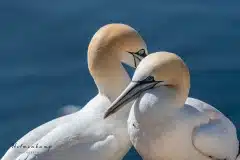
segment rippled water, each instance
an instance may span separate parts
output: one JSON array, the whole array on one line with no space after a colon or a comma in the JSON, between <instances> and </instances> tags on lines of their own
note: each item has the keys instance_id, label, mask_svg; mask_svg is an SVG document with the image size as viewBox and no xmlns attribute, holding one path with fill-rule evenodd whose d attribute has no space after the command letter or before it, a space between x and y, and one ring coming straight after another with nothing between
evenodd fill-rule
<instances>
[{"instance_id":1,"label":"rippled water","mask_svg":"<svg viewBox=\"0 0 240 160\"><path fill-rule=\"evenodd\" d=\"M0 0L0 129L0 157L17 140L32 128L59 116L59 110L66 105L82 106L96 94L96 88L87 68L87 46L92 36L98 28L105 24L113 22L122 22L130 25L140 32L146 41L150 52L161 50L176 52L186 61L191 71L191 96L201 99L215 106L230 118L238 127L240 123L239 96L240 82L240 12L239 7L240 1L236 0L226 1L213 0L209 1L191 0L178 1L174 0L131 1L91 0L84 1L74 0L43 0L39 1L21 0ZM133 149L124 159L141 159Z\"/></svg>"}]
</instances>

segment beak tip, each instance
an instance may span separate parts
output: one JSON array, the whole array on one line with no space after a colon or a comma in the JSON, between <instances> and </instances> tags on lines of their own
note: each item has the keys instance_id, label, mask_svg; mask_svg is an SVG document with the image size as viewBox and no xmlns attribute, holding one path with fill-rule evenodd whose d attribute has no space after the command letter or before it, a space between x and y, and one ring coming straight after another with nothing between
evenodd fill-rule
<instances>
[{"instance_id":1,"label":"beak tip","mask_svg":"<svg viewBox=\"0 0 240 160\"><path fill-rule=\"evenodd\" d=\"M108 118L107 117L106 113L103 118L104 119Z\"/></svg>"},{"instance_id":2,"label":"beak tip","mask_svg":"<svg viewBox=\"0 0 240 160\"><path fill-rule=\"evenodd\" d=\"M110 114L111 113L107 112L105 113L103 118L106 119Z\"/></svg>"}]
</instances>

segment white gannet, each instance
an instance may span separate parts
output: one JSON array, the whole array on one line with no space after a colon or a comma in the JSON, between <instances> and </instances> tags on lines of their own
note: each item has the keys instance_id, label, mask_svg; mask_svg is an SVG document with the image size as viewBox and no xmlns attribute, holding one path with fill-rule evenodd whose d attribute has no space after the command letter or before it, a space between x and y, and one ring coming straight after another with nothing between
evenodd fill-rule
<instances>
[{"instance_id":1,"label":"white gannet","mask_svg":"<svg viewBox=\"0 0 240 160\"><path fill-rule=\"evenodd\" d=\"M117 111L125 104L134 99L136 99L130 111L128 122L128 132L132 143L143 159L150 160L235 160L238 152L238 147L239 143L237 138L236 129L232 122L219 111L213 107L199 100L192 98L187 99L190 87L190 78L189 71L182 59L173 53L163 52L158 52L149 55L141 61L134 74L132 81L117 99L113 103L104 116L105 118Z\"/></svg>"},{"instance_id":2,"label":"white gannet","mask_svg":"<svg viewBox=\"0 0 240 160\"><path fill-rule=\"evenodd\" d=\"M8 151L2 159L3 160L13 160L17 158L19 160L33 160L34 158L40 160L77 160L81 159L88 160L113 160L119 160L125 155L131 146L127 132L127 125L126 121L129 113L129 109L124 110L110 120L103 120L102 117L109 106L124 89L130 81L130 79L127 73L121 64L123 62L131 66L136 67L142 58L146 56L147 52L146 44L139 34L132 27L122 24L110 24L104 26L97 31L90 42L88 49L88 66L91 74L98 88L99 93L78 112L55 119L38 127L27 134L22 138L12 147Z\"/></svg>"}]
</instances>

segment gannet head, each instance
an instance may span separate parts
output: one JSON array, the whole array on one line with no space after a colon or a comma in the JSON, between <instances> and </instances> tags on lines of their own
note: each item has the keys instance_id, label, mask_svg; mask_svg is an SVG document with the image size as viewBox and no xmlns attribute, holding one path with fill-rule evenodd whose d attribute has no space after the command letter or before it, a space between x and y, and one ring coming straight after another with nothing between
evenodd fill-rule
<instances>
[{"instance_id":1,"label":"gannet head","mask_svg":"<svg viewBox=\"0 0 240 160\"><path fill-rule=\"evenodd\" d=\"M189 91L190 87L190 79L188 67L185 64L182 59L175 54L167 52L157 52L149 55L141 61L135 72L131 82L128 86L117 99L113 102L108 110L105 114L105 118L114 113L118 110L125 104L136 98L143 92L152 88L157 87L165 86L176 90L176 95L175 99L179 105L179 106L183 106L188 96Z\"/></svg>"},{"instance_id":2,"label":"gannet head","mask_svg":"<svg viewBox=\"0 0 240 160\"><path fill-rule=\"evenodd\" d=\"M100 28L95 34L91 40L88 49L88 63L89 69L91 73L98 70L99 66L103 66L107 63L111 63L111 67L115 67L118 63L123 62L131 66L136 68L139 63L141 59L147 56L147 48L145 43L141 36L131 27L127 25L123 24L109 24Z\"/></svg>"}]
</instances>

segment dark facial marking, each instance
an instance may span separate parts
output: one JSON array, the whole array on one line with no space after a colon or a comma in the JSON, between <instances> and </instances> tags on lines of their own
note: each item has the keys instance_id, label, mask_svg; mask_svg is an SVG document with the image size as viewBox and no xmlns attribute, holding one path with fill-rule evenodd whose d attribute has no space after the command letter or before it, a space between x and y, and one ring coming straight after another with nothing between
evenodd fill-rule
<instances>
[{"instance_id":1,"label":"dark facial marking","mask_svg":"<svg viewBox=\"0 0 240 160\"><path fill-rule=\"evenodd\" d=\"M132 52L126 51L129 53L133 56L134 62L134 66L136 69L137 65L136 58L140 63L141 59L138 57L139 56L142 57L143 58L147 56L147 55L144 49L140 49L140 50L136 52ZM137 57L136 55L137 55L138 55Z\"/></svg>"},{"instance_id":2,"label":"dark facial marking","mask_svg":"<svg viewBox=\"0 0 240 160\"><path fill-rule=\"evenodd\" d=\"M144 49L141 49L137 52L135 53L139 55L142 57L146 57L147 55Z\"/></svg>"},{"instance_id":3,"label":"dark facial marking","mask_svg":"<svg viewBox=\"0 0 240 160\"><path fill-rule=\"evenodd\" d=\"M156 81L153 76L148 76L148 77L141 81L134 81L132 82L136 82L140 84L145 84L153 82L159 82L157 83L162 82L164 81Z\"/></svg>"}]
</instances>

